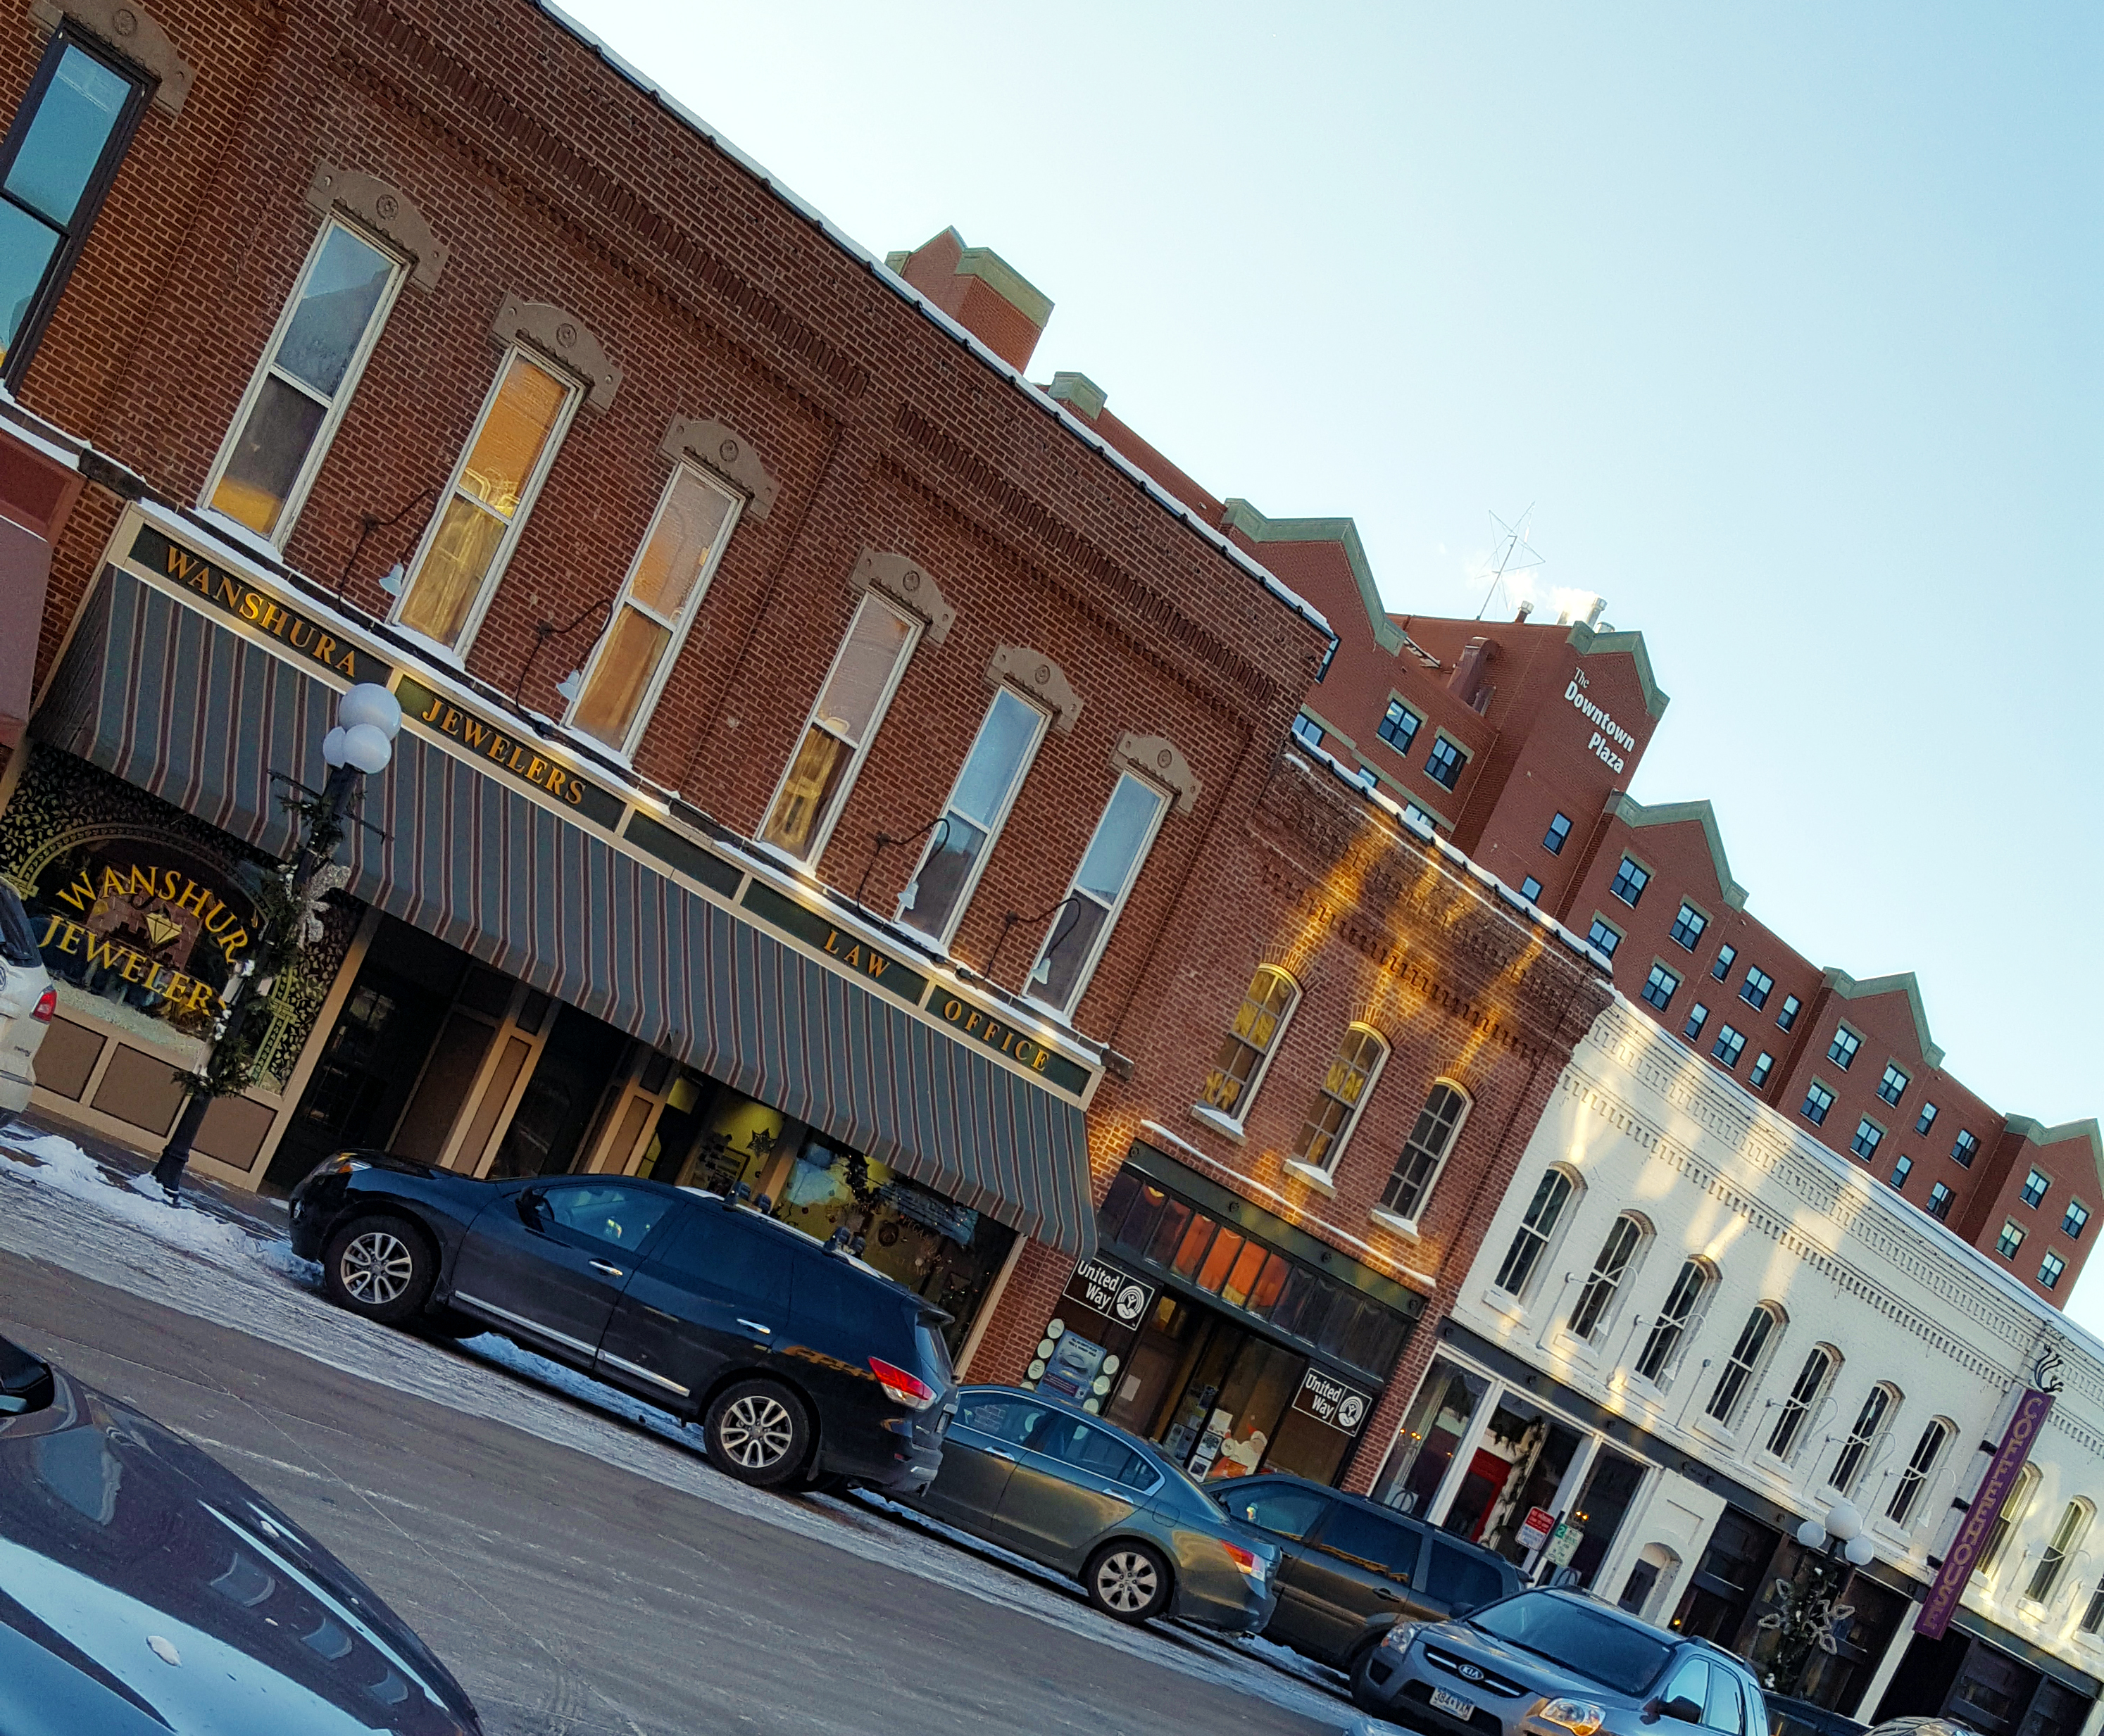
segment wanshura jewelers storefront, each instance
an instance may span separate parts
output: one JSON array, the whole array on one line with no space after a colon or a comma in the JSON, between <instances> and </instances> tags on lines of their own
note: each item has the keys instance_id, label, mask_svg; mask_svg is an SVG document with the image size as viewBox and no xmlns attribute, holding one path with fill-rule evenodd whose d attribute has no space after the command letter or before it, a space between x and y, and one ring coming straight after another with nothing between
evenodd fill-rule
<instances>
[{"instance_id":1,"label":"wanshura jewelers storefront","mask_svg":"<svg viewBox=\"0 0 2104 1736\"><path fill-rule=\"evenodd\" d=\"M1331 1483L1341 1477L1425 1299L1142 1142L1133 1145L1096 1215L1099 1253L1081 1262L1045 1329L1027 1377L1030 1384L1066 1395L1157 1444L1201 1480L1219 1480L1264 1471L1286 1471Z\"/></svg>"},{"instance_id":2,"label":"wanshura jewelers storefront","mask_svg":"<svg viewBox=\"0 0 2104 1736\"><path fill-rule=\"evenodd\" d=\"M25 898L61 1004L38 1063L41 1107L149 1149L172 1127L214 1020L260 933L264 876L296 843L280 795L324 781L321 746L341 691L362 680L390 686L406 715L391 765L370 780L340 857L350 870L294 982L275 997L256 1086L213 1106L197 1146L200 1166L256 1186L288 1187L329 1151L365 1144L484 1177L598 1171L767 1195L777 1215L822 1237L840 1227L863 1239L867 1260L953 1313L959 1350L1026 1236L1085 1257L1094 1249L1083 1112L1099 1075L1072 1039L956 979L859 910L692 813L674 809L171 513L128 508L0 790L0 869Z\"/></svg>"}]
</instances>

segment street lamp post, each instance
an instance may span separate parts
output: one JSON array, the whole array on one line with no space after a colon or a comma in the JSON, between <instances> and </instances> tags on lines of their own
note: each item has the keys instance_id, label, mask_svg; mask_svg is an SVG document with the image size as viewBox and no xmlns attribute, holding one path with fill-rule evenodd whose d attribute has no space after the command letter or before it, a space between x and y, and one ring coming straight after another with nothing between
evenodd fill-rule
<instances>
[{"instance_id":1,"label":"street lamp post","mask_svg":"<svg viewBox=\"0 0 2104 1736\"><path fill-rule=\"evenodd\" d=\"M1839 1499L1830 1507L1824 1520L1808 1518L1796 1529L1795 1539L1808 1554L1799 1574L1776 1582L1773 1612L1760 1618L1759 1627L1778 1635L1777 1651L1763 1682L1765 1687L1785 1694L1794 1693L1813 1651L1837 1652L1834 1626L1852 1616L1853 1606L1837 1605L1834 1600L1850 1569L1867 1566L1875 1559L1875 1548L1860 1511L1849 1500Z\"/></svg>"},{"instance_id":2,"label":"street lamp post","mask_svg":"<svg viewBox=\"0 0 2104 1736\"><path fill-rule=\"evenodd\" d=\"M387 689L369 682L352 687L338 706L338 722L324 737L322 753L331 770L319 797L287 803L305 821L303 839L291 862L280 870L276 908L259 937L259 947L231 983L206 1057L190 1080L191 1093L152 1173L171 1204L176 1204L187 1160L212 1102L220 1096L238 1094L252 1081L261 1031L254 1029L283 972L292 965L308 938L310 894L318 873L332 861L344 832L344 807L363 779L386 769L401 721L401 706Z\"/></svg>"}]
</instances>

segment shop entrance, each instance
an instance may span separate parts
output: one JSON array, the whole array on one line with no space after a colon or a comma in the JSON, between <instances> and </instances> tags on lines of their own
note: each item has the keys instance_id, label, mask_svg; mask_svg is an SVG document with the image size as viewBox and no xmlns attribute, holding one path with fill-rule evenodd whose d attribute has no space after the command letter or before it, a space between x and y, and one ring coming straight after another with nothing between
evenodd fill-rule
<instances>
[{"instance_id":1,"label":"shop entrance","mask_svg":"<svg viewBox=\"0 0 2104 1736\"><path fill-rule=\"evenodd\" d=\"M1113 1422L1156 1441L1201 1480L1219 1480L1263 1470L1287 1472L1327 1484L1336 1476L1355 1436L1295 1404L1314 1364L1307 1355L1249 1330L1228 1315L1172 1293L1158 1298L1117 1379L1104 1413Z\"/></svg>"},{"instance_id":2,"label":"shop entrance","mask_svg":"<svg viewBox=\"0 0 2104 1736\"><path fill-rule=\"evenodd\" d=\"M468 964L464 955L429 934L384 916L267 1170L263 1185L271 1191L288 1191L331 1153L350 1146L389 1146Z\"/></svg>"}]
</instances>

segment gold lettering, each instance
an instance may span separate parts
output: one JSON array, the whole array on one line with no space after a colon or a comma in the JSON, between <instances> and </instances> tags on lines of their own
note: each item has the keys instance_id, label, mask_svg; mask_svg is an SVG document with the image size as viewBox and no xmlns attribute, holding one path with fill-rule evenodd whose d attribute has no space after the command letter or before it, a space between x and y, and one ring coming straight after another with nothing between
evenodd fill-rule
<instances>
[{"instance_id":1,"label":"gold lettering","mask_svg":"<svg viewBox=\"0 0 2104 1736\"><path fill-rule=\"evenodd\" d=\"M336 643L331 636L326 634L321 634L317 637L313 654L316 660L327 663L333 658L336 649Z\"/></svg>"},{"instance_id":2,"label":"gold lettering","mask_svg":"<svg viewBox=\"0 0 2104 1736\"><path fill-rule=\"evenodd\" d=\"M201 913L207 932L216 936L223 934L230 926L238 921L231 909L216 899L212 901L212 911Z\"/></svg>"},{"instance_id":3,"label":"gold lettering","mask_svg":"<svg viewBox=\"0 0 2104 1736\"><path fill-rule=\"evenodd\" d=\"M100 893L101 898L120 897L125 896L126 888L124 880L114 868L105 866Z\"/></svg>"},{"instance_id":4,"label":"gold lettering","mask_svg":"<svg viewBox=\"0 0 2104 1736\"><path fill-rule=\"evenodd\" d=\"M435 696L429 709L425 712L419 714L419 720L429 723L436 723L445 707L443 700Z\"/></svg>"},{"instance_id":5,"label":"gold lettering","mask_svg":"<svg viewBox=\"0 0 2104 1736\"><path fill-rule=\"evenodd\" d=\"M492 732L492 741L487 755L493 760L501 760L504 757L506 751L511 745L501 732Z\"/></svg>"},{"instance_id":6,"label":"gold lettering","mask_svg":"<svg viewBox=\"0 0 2104 1736\"><path fill-rule=\"evenodd\" d=\"M479 747L488 732L484 725L478 719L470 717L464 719L461 735L465 742L471 747Z\"/></svg>"},{"instance_id":7,"label":"gold lettering","mask_svg":"<svg viewBox=\"0 0 2104 1736\"><path fill-rule=\"evenodd\" d=\"M165 987L162 991L164 998L170 1002L179 1005L184 1001L187 990L193 980L183 973L172 972Z\"/></svg>"},{"instance_id":8,"label":"gold lettering","mask_svg":"<svg viewBox=\"0 0 2104 1736\"><path fill-rule=\"evenodd\" d=\"M248 621L256 621L260 620L265 601L259 593L252 590L243 594L238 593L230 599L230 606L236 607L240 613Z\"/></svg>"},{"instance_id":9,"label":"gold lettering","mask_svg":"<svg viewBox=\"0 0 2104 1736\"><path fill-rule=\"evenodd\" d=\"M561 769L551 765L546 787L551 795L560 794L566 783L566 775Z\"/></svg>"},{"instance_id":10,"label":"gold lettering","mask_svg":"<svg viewBox=\"0 0 2104 1736\"><path fill-rule=\"evenodd\" d=\"M983 1040L990 1046L1000 1047L1000 1034L1005 1028L996 1020L989 1017L984 1030L982 1034Z\"/></svg>"},{"instance_id":11,"label":"gold lettering","mask_svg":"<svg viewBox=\"0 0 2104 1736\"><path fill-rule=\"evenodd\" d=\"M165 869L162 870L163 879L158 896L164 900L172 900L176 896L177 888L184 878L178 871L172 869Z\"/></svg>"},{"instance_id":12,"label":"gold lettering","mask_svg":"<svg viewBox=\"0 0 2104 1736\"><path fill-rule=\"evenodd\" d=\"M95 888L91 878L85 869L78 870L74 882L57 894L60 901L77 910L86 910L91 906L96 897Z\"/></svg>"},{"instance_id":13,"label":"gold lettering","mask_svg":"<svg viewBox=\"0 0 2104 1736\"><path fill-rule=\"evenodd\" d=\"M221 937L218 943L225 956L232 962L237 952L246 948L250 940L244 928L237 928L232 933Z\"/></svg>"},{"instance_id":14,"label":"gold lettering","mask_svg":"<svg viewBox=\"0 0 2104 1736\"><path fill-rule=\"evenodd\" d=\"M506 769L518 775L522 770L519 762L519 755L529 752L524 744L515 744L506 762Z\"/></svg>"},{"instance_id":15,"label":"gold lettering","mask_svg":"<svg viewBox=\"0 0 2104 1736\"><path fill-rule=\"evenodd\" d=\"M872 949L869 955L867 968L872 978L880 979L892 961L888 958Z\"/></svg>"},{"instance_id":16,"label":"gold lettering","mask_svg":"<svg viewBox=\"0 0 2104 1736\"><path fill-rule=\"evenodd\" d=\"M356 680L358 677L354 651L347 648L342 658L335 666L338 671Z\"/></svg>"},{"instance_id":17,"label":"gold lettering","mask_svg":"<svg viewBox=\"0 0 2104 1736\"><path fill-rule=\"evenodd\" d=\"M156 897L156 876L154 870L135 864L130 869L128 891L132 897Z\"/></svg>"},{"instance_id":18,"label":"gold lettering","mask_svg":"<svg viewBox=\"0 0 2104 1736\"><path fill-rule=\"evenodd\" d=\"M45 934L38 944L40 949L52 945L53 937L60 924L68 920L58 913L53 913L49 919Z\"/></svg>"},{"instance_id":19,"label":"gold lettering","mask_svg":"<svg viewBox=\"0 0 2104 1736\"><path fill-rule=\"evenodd\" d=\"M569 780L565 793L566 798L572 805L582 806L584 786L580 781L573 777Z\"/></svg>"},{"instance_id":20,"label":"gold lettering","mask_svg":"<svg viewBox=\"0 0 2104 1736\"><path fill-rule=\"evenodd\" d=\"M282 638L282 626L291 617L274 602L266 601L263 614L258 620L258 625L265 631Z\"/></svg>"},{"instance_id":21,"label":"gold lettering","mask_svg":"<svg viewBox=\"0 0 2104 1736\"><path fill-rule=\"evenodd\" d=\"M118 972L127 981L136 983L140 981L140 968L147 961L135 950L124 949L122 953L122 959L118 966Z\"/></svg>"},{"instance_id":22,"label":"gold lettering","mask_svg":"<svg viewBox=\"0 0 2104 1736\"><path fill-rule=\"evenodd\" d=\"M978 1009L972 1009L963 1024L967 1034L975 1034L984 1016Z\"/></svg>"},{"instance_id":23,"label":"gold lettering","mask_svg":"<svg viewBox=\"0 0 2104 1736\"><path fill-rule=\"evenodd\" d=\"M167 554L167 571L172 575L187 580L194 566L194 557L186 550L169 541Z\"/></svg>"},{"instance_id":24,"label":"gold lettering","mask_svg":"<svg viewBox=\"0 0 2104 1736\"><path fill-rule=\"evenodd\" d=\"M1049 1053L1045 1047L1041 1044L1038 1047L1031 1064L1034 1071L1042 1071L1045 1070Z\"/></svg>"},{"instance_id":25,"label":"gold lettering","mask_svg":"<svg viewBox=\"0 0 2104 1736\"><path fill-rule=\"evenodd\" d=\"M548 763L537 754L532 757L530 763L524 774L527 781L538 786L542 784L549 768Z\"/></svg>"},{"instance_id":26,"label":"gold lettering","mask_svg":"<svg viewBox=\"0 0 2104 1736\"><path fill-rule=\"evenodd\" d=\"M118 968L116 953L122 949L113 948L107 937L98 937L91 933L87 937L85 954L87 963L91 968L99 963L103 968L114 971Z\"/></svg>"},{"instance_id":27,"label":"gold lettering","mask_svg":"<svg viewBox=\"0 0 2104 1736\"><path fill-rule=\"evenodd\" d=\"M457 735L460 733L459 726L462 715L456 707L447 706L444 715L439 726L442 732Z\"/></svg>"},{"instance_id":28,"label":"gold lettering","mask_svg":"<svg viewBox=\"0 0 2104 1736\"><path fill-rule=\"evenodd\" d=\"M188 1002L189 1009L194 1012L208 1010L211 1001L215 998L212 990L201 982L194 982Z\"/></svg>"},{"instance_id":29,"label":"gold lettering","mask_svg":"<svg viewBox=\"0 0 2104 1736\"><path fill-rule=\"evenodd\" d=\"M243 612L249 594L245 594L241 586L231 579L221 575L216 599L230 611ZM212 568L200 568L201 576L208 578L212 576ZM200 589L211 594L207 587L201 585Z\"/></svg>"},{"instance_id":30,"label":"gold lettering","mask_svg":"<svg viewBox=\"0 0 2104 1736\"><path fill-rule=\"evenodd\" d=\"M304 629L311 642L316 630L312 623L296 616L292 617L287 636L288 642L293 648L305 649L307 642L300 638L301 632Z\"/></svg>"},{"instance_id":31,"label":"gold lettering","mask_svg":"<svg viewBox=\"0 0 2104 1736\"><path fill-rule=\"evenodd\" d=\"M844 958L844 961L852 968L858 967L861 962L861 948L858 943L851 946Z\"/></svg>"},{"instance_id":32,"label":"gold lettering","mask_svg":"<svg viewBox=\"0 0 2104 1736\"><path fill-rule=\"evenodd\" d=\"M943 1016L946 1022L956 1022L962 1010L962 1004L958 999L952 999L945 1002Z\"/></svg>"},{"instance_id":33,"label":"gold lettering","mask_svg":"<svg viewBox=\"0 0 2104 1736\"><path fill-rule=\"evenodd\" d=\"M836 928L829 928L822 950L829 955L837 955L837 942L839 939L839 931Z\"/></svg>"},{"instance_id":34,"label":"gold lettering","mask_svg":"<svg viewBox=\"0 0 2104 1736\"><path fill-rule=\"evenodd\" d=\"M203 919L205 915L205 906L212 901L208 888L189 881L182 893L174 902L178 910L186 910Z\"/></svg>"},{"instance_id":35,"label":"gold lettering","mask_svg":"<svg viewBox=\"0 0 2104 1736\"><path fill-rule=\"evenodd\" d=\"M79 943L86 931L78 924L68 920L65 924L66 933L59 946L62 953L70 954L79 950Z\"/></svg>"}]
</instances>

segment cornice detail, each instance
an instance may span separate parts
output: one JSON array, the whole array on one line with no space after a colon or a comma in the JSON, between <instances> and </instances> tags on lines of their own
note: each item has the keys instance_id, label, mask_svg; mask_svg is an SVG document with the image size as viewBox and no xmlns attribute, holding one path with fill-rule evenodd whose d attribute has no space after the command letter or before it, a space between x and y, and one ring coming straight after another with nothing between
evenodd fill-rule
<instances>
[{"instance_id":1,"label":"cornice detail","mask_svg":"<svg viewBox=\"0 0 2104 1736\"><path fill-rule=\"evenodd\" d=\"M575 316L556 305L506 297L492 323L490 336L501 346L521 340L582 380L587 388L586 407L600 412L611 406L623 377L622 371L613 364L597 336Z\"/></svg>"},{"instance_id":2,"label":"cornice detail","mask_svg":"<svg viewBox=\"0 0 2104 1736\"><path fill-rule=\"evenodd\" d=\"M853 572L851 581L855 589L880 592L925 622L927 639L938 645L945 639L956 618L956 612L947 602L935 579L921 565L904 554L864 548Z\"/></svg>"},{"instance_id":3,"label":"cornice detail","mask_svg":"<svg viewBox=\"0 0 2104 1736\"><path fill-rule=\"evenodd\" d=\"M1157 784L1166 786L1175 795L1175 811L1188 814L1195 806L1202 786L1180 751L1165 737L1128 732L1121 737L1112 753L1111 762L1113 770L1134 769Z\"/></svg>"},{"instance_id":4,"label":"cornice detail","mask_svg":"<svg viewBox=\"0 0 2104 1736\"><path fill-rule=\"evenodd\" d=\"M1035 699L1050 712L1053 728L1063 734L1071 732L1084 704L1055 661L1030 648L1003 643L996 647L985 672L989 685L1010 684Z\"/></svg>"},{"instance_id":5,"label":"cornice detail","mask_svg":"<svg viewBox=\"0 0 2104 1736\"><path fill-rule=\"evenodd\" d=\"M172 117L180 114L194 80L194 69L179 56L164 28L133 0L29 0L32 24L44 35L55 31L67 20L104 42L154 77L154 105Z\"/></svg>"},{"instance_id":6,"label":"cornice detail","mask_svg":"<svg viewBox=\"0 0 2104 1736\"><path fill-rule=\"evenodd\" d=\"M419 208L406 194L390 184L360 171L341 169L325 161L318 163L305 195L309 206L325 216L338 209L398 247L411 261L410 283L424 292L435 289L448 257L448 250L439 242Z\"/></svg>"},{"instance_id":7,"label":"cornice detail","mask_svg":"<svg viewBox=\"0 0 2104 1736\"><path fill-rule=\"evenodd\" d=\"M749 496L745 516L755 520L764 520L770 514L779 486L749 442L724 423L708 418L673 418L660 449L676 463L689 457L724 478Z\"/></svg>"}]
</instances>

